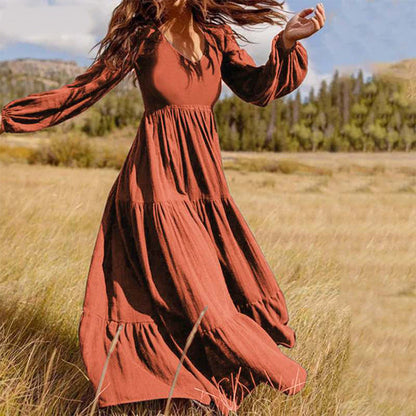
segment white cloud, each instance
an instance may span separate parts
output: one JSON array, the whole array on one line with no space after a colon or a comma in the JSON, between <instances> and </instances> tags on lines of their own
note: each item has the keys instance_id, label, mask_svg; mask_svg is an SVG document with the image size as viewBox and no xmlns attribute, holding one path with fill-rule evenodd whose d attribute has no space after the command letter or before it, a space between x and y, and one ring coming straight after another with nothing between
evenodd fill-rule
<instances>
[{"instance_id":1,"label":"white cloud","mask_svg":"<svg viewBox=\"0 0 416 416\"><path fill-rule=\"evenodd\" d=\"M87 56L90 48L106 33L112 10L119 2L114 0L103 2L99 0L6 0L0 0L0 49L15 43L25 43L70 53Z\"/></svg>"}]
</instances>

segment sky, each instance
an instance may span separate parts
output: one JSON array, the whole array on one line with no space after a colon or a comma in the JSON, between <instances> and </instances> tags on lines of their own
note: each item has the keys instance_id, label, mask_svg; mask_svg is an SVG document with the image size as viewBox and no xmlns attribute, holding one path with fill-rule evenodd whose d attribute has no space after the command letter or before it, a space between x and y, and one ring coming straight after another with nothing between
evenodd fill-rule
<instances>
[{"instance_id":1,"label":"sky","mask_svg":"<svg viewBox=\"0 0 416 416\"><path fill-rule=\"evenodd\" d=\"M313 87L316 92L323 79L330 80L337 68L340 73L356 73L360 68L363 72L366 80L372 75L372 64L393 62L416 57L416 0L323 0L326 14L326 22L323 28L311 36L300 41L307 51L309 64L308 73L300 89L301 95L306 96ZM97 52L97 48L90 50L106 34L112 11L119 4L120 0L0 0L0 61L21 58L56 59L73 60L83 66L88 66ZM277 26L261 25L249 30L238 30L256 43L242 45L250 54L258 65L265 63L270 52L272 37L284 28ZM289 17L305 8L317 6L310 0L289 0L284 5Z\"/></svg>"}]
</instances>

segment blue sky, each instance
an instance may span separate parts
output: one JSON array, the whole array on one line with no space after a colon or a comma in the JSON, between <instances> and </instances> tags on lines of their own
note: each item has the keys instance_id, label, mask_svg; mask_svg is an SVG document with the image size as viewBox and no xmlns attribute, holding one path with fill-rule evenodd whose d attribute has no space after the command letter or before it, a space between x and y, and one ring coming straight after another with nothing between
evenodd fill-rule
<instances>
[{"instance_id":1,"label":"blue sky","mask_svg":"<svg viewBox=\"0 0 416 416\"><path fill-rule=\"evenodd\" d=\"M416 57L416 0L325 0L324 4L327 18L325 26L321 30L310 37L301 41L307 50L310 64L308 74L301 88L302 95L307 95L311 87L317 88L323 79L330 80L336 68L342 73L355 73L359 69L363 69L365 78L371 76L373 65L379 63L388 63ZM120 1L113 0L0 0L0 60L20 58L64 59L76 61L80 65L88 65L97 49L89 52L90 48L105 35L112 10ZM281 30L278 26L261 26L253 30L241 32L257 44L243 45L258 64L264 63L270 51L270 43L273 36ZM286 10L296 12L308 7L317 7L315 2L303 0L291 0L286 3Z\"/></svg>"}]
</instances>

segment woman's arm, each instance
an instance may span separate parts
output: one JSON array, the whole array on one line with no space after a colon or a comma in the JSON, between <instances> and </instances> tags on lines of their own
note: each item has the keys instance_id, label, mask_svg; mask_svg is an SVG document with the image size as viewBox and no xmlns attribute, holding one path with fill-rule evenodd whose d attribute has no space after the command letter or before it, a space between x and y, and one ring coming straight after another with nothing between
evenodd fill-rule
<instances>
[{"instance_id":1,"label":"woman's arm","mask_svg":"<svg viewBox=\"0 0 416 416\"><path fill-rule=\"evenodd\" d=\"M221 71L223 80L235 94L245 101L260 106L265 106L270 102L295 90L302 82L307 74L308 64L307 50L296 40L288 49L283 38L284 31L279 32L273 39L268 60L264 65L256 66L255 62L245 49L238 45L230 27L224 24L223 57Z\"/></svg>"},{"instance_id":2,"label":"woman's arm","mask_svg":"<svg viewBox=\"0 0 416 416\"><path fill-rule=\"evenodd\" d=\"M254 61L244 48L240 48L229 25L223 25L222 47L223 55L221 70L223 80L235 94L245 101L261 106L265 106L273 100L288 94L300 86L306 76L308 68L308 53L299 40L310 36L322 28L325 21L325 13L322 3L318 3L315 11L315 15L309 19L305 17L314 11L312 7L304 9L292 17L287 24L285 29L280 32L273 38L268 61L263 65L257 67Z\"/></svg>"},{"instance_id":3,"label":"woman's arm","mask_svg":"<svg viewBox=\"0 0 416 416\"><path fill-rule=\"evenodd\" d=\"M106 66L102 60L97 60L82 74L76 77L73 82L56 89L33 94L11 101L2 107L0 121L0 132L19 133L32 132L56 125L77 115L86 110L113 88L132 70L127 68L113 71Z\"/></svg>"}]
</instances>

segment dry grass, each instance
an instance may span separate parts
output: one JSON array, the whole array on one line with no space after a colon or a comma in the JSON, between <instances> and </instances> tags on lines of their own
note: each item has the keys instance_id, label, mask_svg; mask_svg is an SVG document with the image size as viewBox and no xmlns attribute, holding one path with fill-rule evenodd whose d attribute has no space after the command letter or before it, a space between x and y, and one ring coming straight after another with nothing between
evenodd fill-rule
<instances>
[{"instance_id":1,"label":"dry grass","mask_svg":"<svg viewBox=\"0 0 416 416\"><path fill-rule=\"evenodd\" d=\"M287 154L267 155L266 167L280 165L275 161L284 160L289 171L262 169L263 162L238 161L239 153L224 153L224 164L231 192L262 247L287 298L291 325L297 332L297 347L283 352L299 361L309 372L308 384L300 395L288 397L262 384L244 401L238 415L410 415L416 413L414 366L410 352L415 349L415 309L416 195L415 156L411 154ZM75 169L46 166L12 164L0 166L1 197L0 240L1 265L0 292L0 415L88 415L94 395L81 364L77 346L77 327L88 266L104 202L117 171L110 169ZM117 406L98 413L112 415L152 415L161 409L158 403L143 403L136 406ZM191 415L208 414L193 404L188 410L176 413ZM257 158L255 154L245 154L244 158Z\"/></svg>"}]
</instances>

